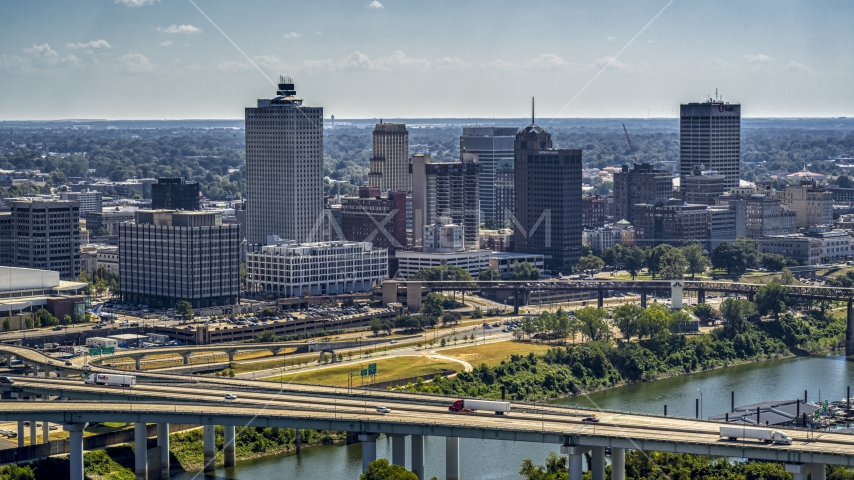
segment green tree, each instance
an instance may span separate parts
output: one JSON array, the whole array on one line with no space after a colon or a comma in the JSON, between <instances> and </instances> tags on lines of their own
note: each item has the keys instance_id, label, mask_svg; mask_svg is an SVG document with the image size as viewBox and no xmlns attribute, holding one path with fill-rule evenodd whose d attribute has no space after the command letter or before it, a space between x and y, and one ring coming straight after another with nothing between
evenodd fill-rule
<instances>
[{"instance_id":1,"label":"green tree","mask_svg":"<svg viewBox=\"0 0 854 480\"><path fill-rule=\"evenodd\" d=\"M247 283L246 278L247 280L247 273L246 269L245 262L241 262L239 266L240 284L244 289Z\"/></svg>"},{"instance_id":2,"label":"green tree","mask_svg":"<svg viewBox=\"0 0 854 480\"><path fill-rule=\"evenodd\" d=\"M550 452L547 457L545 466L536 465L529 459L523 460L519 474L523 476L525 480L564 480L568 479L567 461L566 457L559 456L554 452Z\"/></svg>"},{"instance_id":3,"label":"green tree","mask_svg":"<svg viewBox=\"0 0 854 480\"><path fill-rule=\"evenodd\" d=\"M675 249L671 245L665 244L660 244L649 250L646 260L646 264L650 274L654 279L658 274L662 267L662 259L665 253Z\"/></svg>"},{"instance_id":4,"label":"green tree","mask_svg":"<svg viewBox=\"0 0 854 480\"><path fill-rule=\"evenodd\" d=\"M740 237L734 242L722 242L713 249L711 260L713 267L717 269L725 269L728 274L740 274L745 272L749 268L753 268L756 264L760 256L758 248L758 243L754 240Z\"/></svg>"},{"instance_id":5,"label":"green tree","mask_svg":"<svg viewBox=\"0 0 854 480\"><path fill-rule=\"evenodd\" d=\"M685 271L687 267L687 262L681 250L676 248L671 248L662 255L659 261L659 274L661 279L683 279Z\"/></svg>"},{"instance_id":6,"label":"green tree","mask_svg":"<svg viewBox=\"0 0 854 480\"><path fill-rule=\"evenodd\" d=\"M476 306L473 310L471 316L472 319L479 319L484 317L484 314L482 309L480 306Z\"/></svg>"},{"instance_id":7,"label":"green tree","mask_svg":"<svg viewBox=\"0 0 854 480\"><path fill-rule=\"evenodd\" d=\"M704 303L699 303L694 309L694 314L699 318L706 319L711 317L713 308L711 305Z\"/></svg>"},{"instance_id":8,"label":"green tree","mask_svg":"<svg viewBox=\"0 0 854 480\"><path fill-rule=\"evenodd\" d=\"M589 244L582 244L581 247L581 254L582 258L584 256L591 255L594 253L591 245Z\"/></svg>"},{"instance_id":9,"label":"green tree","mask_svg":"<svg viewBox=\"0 0 854 480\"><path fill-rule=\"evenodd\" d=\"M72 319L71 315L67 314L63 316L63 325L69 325L72 323Z\"/></svg>"},{"instance_id":10,"label":"green tree","mask_svg":"<svg viewBox=\"0 0 854 480\"><path fill-rule=\"evenodd\" d=\"M605 265L609 265L615 267L619 264L619 256L615 248L606 248L602 254L602 258L605 264Z\"/></svg>"},{"instance_id":11,"label":"green tree","mask_svg":"<svg viewBox=\"0 0 854 480\"><path fill-rule=\"evenodd\" d=\"M782 255L778 254L767 253L761 255L761 262L764 267L768 270L773 272L780 271L787 266L786 258Z\"/></svg>"},{"instance_id":12,"label":"green tree","mask_svg":"<svg viewBox=\"0 0 854 480\"><path fill-rule=\"evenodd\" d=\"M11 323L9 319L7 318L3 320L3 324L2 327L4 332L7 332L11 330Z\"/></svg>"},{"instance_id":13,"label":"green tree","mask_svg":"<svg viewBox=\"0 0 854 480\"><path fill-rule=\"evenodd\" d=\"M36 478L35 474L30 465L21 466L16 464L11 464L1 469L0 472L0 480L35 480Z\"/></svg>"},{"instance_id":14,"label":"green tree","mask_svg":"<svg viewBox=\"0 0 854 480\"><path fill-rule=\"evenodd\" d=\"M370 329L376 338L377 335L378 337L378 333L382 330L382 322L377 318L372 318L370 322Z\"/></svg>"},{"instance_id":15,"label":"green tree","mask_svg":"<svg viewBox=\"0 0 854 480\"><path fill-rule=\"evenodd\" d=\"M530 263L526 261L521 262L516 262L514 265L514 271L511 277L512 280L538 280L540 277L540 271Z\"/></svg>"},{"instance_id":16,"label":"green tree","mask_svg":"<svg viewBox=\"0 0 854 480\"><path fill-rule=\"evenodd\" d=\"M646 262L646 252L642 249L637 247L633 247L624 254L623 261L625 268L634 280Z\"/></svg>"},{"instance_id":17,"label":"green tree","mask_svg":"<svg viewBox=\"0 0 854 480\"><path fill-rule=\"evenodd\" d=\"M647 337L651 339L669 333L671 325L671 314L668 308L662 304L657 303L653 303L643 310L638 320L638 334L639 338Z\"/></svg>"},{"instance_id":18,"label":"green tree","mask_svg":"<svg viewBox=\"0 0 854 480\"><path fill-rule=\"evenodd\" d=\"M603 259L591 254L583 257L579 259L578 264L578 268L583 271L591 274L597 271L601 270L605 263Z\"/></svg>"},{"instance_id":19,"label":"green tree","mask_svg":"<svg viewBox=\"0 0 854 480\"><path fill-rule=\"evenodd\" d=\"M619 330L621 334L626 341L630 341L632 337L637 335L639 326L639 321L644 309L637 305L633 304L622 304L613 311L613 320L615 325Z\"/></svg>"},{"instance_id":20,"label":"green tree","mask_svg":"<svg viewBox=\"0 0 854 480\"><path fill-rule=\"evenodd\" d=\"M772 281L758 289L754 297L757 310L760 315L765 315L769 313L773 314L775 320L779 320L779 314L786 309L786 299L787 288L777 281Z\"/></svg>"},{"instance_id":21,"label":"green tree","mask_svg":"<svg viewBox=\"0 0 854 480\"><path fill-rule=\"evenodd\" d=\"M483 271L479 274L478 279L482 281L494 281L501 280L500 274L494 268L490 268Z\"/></svg>"},{"instance_id":22,"label":"green tree","mask_svg":"<svg viewBox=\"0 0 854 480\"><path fill-rule=\"evenodd\" d=\"M604 320L607 314L604 309L600 309L590 306L579 309L574 313L579 322L580 331L582 335L591 341L595 341L606 340L609 336L609 331L608 326Z\"/></svg>"},{"instance_id":23,"label":"green tree","mask_svg":"<svg viewBox=\"0 0 854 480\"><path fill-rule=\"evenodd\" d=\"M442 305L444 298L441 294L434 292L428 294L419 311L420 314L435 323L442 315L444 311Z\"/></svg>"},{"instance_id":24,"label":"green tree","mask_svg":"<svg viewBox=\"0 0 854 480\"><path fill-rule=\"evenodd\" d=\"M183 300L178 302L176 306L176 312L182 319L187 321L191 320L194 316L194 312L192 306L188 301Z\"/></svg>"},{"instance_id":25,"label":"green tree","mask_svg":"<svg viewBox=\"0 0 854 480\"><path fill-rule=\"evenodd\" d=\"M26 318L24 323L26 329L32 329L34 326L34 322L33 318L27 317L29 318Z\"/></svg>"},{"instance_id":26,"label":"green tree","mask_svg":"<svg viewBox=\"0 0 854 480\"><path fill-rule=\"evenodd\" d=\"M721 312L724 322L724 331L732 337L747 330L748 326L748 319L753 315L755 310L753 303L748 300L743 300L731 298L726 298L721 304Z\"/></svg>"},{"instance_id":27,"label":"green tree","mask_svg":"<svg viewBox=\"0 0 854 480\"><path fill-rule=\"evenodd\" d=\"M692 279L694 279L696 273L702 273L710 266L710 261L706 251L699 243L691 243L691 244L684 246L681 250L684 257L687 263L687 269L690 274Z\"/></svg>"},{"instance_id":28,"label":"green tree","mask_svg":"<svg viewBox=\"0 0 854 480\"><path fill-rule=\"evenodd\" d=\"M783 285L795 285L796 283L795 278L791 271L787 268L783 268L781 275L780 282Z\"/></svg>"},{"instance_id":29,"label":"green tree","mask_svg":"<svg viewBox=\"0 0 854 480\"><path fill-rule=\"evenodd\" d=\"M368 469L360 475L360 480L418 480L417 474L407 471L404 467L397 465L391 465L388 460L384 458L380 458L370 463Z\"/></svg>"},{"instance_id":30,"label":"green tree","mask_svg":"<svg viewBox=\"0 0 854 480\"><path fill-rule=\"evenodd\" d=\"M420 270L410 277L412 279L426 281L471 281L472 279L471 275L465 270L459 267L450 265L443 265L435 267Z\"/></svg>"}]
</instances>

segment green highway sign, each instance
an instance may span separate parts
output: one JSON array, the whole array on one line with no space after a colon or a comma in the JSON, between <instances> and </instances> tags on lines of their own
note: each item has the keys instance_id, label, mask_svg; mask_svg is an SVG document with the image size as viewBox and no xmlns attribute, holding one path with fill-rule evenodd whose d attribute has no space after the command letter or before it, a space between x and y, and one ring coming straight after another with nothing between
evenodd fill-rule
<instances>
[{"instance_id":1,"label":"green highway sign","mask_svg":"<svg viewBox=\"0 0 854 480\"><path fill-rule=\"evenodd\" d=\"M102 349L100 348L90 348L89 351L89 355L92 356L98 356L102 354Z\"/></svg>"},{"instance_id":2,"label":"green highway sign","mask_svg":"<svg viewBox=\"0 0 854 480\"><path fill-rule=\"evenodd\" d=\"M368 374L368 370L366 369L361 369L360 371L360 375L363 377L367 376Z\"/></svg>"},{"instance_id":3,"label":"green highway sign","mask_svg":"<svg viewBox=\"0 0 854 480\"><path fill-rule=\"evenodd\" d=\"M115 353L115 348L113 347L104 347L106 348L102 348L101 351L102 355L111 355Z\"/></svg>"},{"instance_id":4,"label":"green highway sign","mask_svg":"<svg viewBox=\"0 0 854 480\"><path fill-rule=\"evenodd\" d=\"M377 371L377 368L376 363L373 363L368 365L368 374L371 375L376 375Z\"/></svg>"}]
</instances>

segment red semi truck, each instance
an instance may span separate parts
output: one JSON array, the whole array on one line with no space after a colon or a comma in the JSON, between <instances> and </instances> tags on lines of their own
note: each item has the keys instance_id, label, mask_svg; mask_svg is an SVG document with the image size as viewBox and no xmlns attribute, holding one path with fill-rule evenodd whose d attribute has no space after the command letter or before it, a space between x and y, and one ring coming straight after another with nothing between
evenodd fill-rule
<instances>
[{"instance_id":1,"label":"red semi truck","mask_svg":"<svg viewBox=\"0 0 854 480\"><path fill-rule=\"evenodd\" d=\"M449 411L459 412L464 411L476 411L481 410L492 411L500 416L511 411L511 404L508 402L490 401L486 400L468 399L461 399L456 401L448 407Z\"/></svg>"}]
</instances>

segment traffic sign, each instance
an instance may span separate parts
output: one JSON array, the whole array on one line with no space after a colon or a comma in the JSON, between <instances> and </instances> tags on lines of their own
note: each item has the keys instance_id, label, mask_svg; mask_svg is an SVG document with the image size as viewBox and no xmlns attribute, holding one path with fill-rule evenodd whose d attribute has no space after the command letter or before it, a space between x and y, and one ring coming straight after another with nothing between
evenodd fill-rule
<instances>
[{"instance_id":1,"label":"traffic sign","mask_svg":"<svg viewBox=\"0 0 854 480\"><path fill-rule=\"evenodd\" d=\"M115 348L113 347L104 347L106 348L102 348L101 351L102 355L111 355L115 353Z\"/></svg>"},{"instance_id":2,"label":"traffic sign","mask_svg":"<svg viewBox=\"0 0 854 480\"><path fill-rule=\"evenodd\" d=\"M361 369L360 372L361 377L364 377L368 375L368 370L366 369Z\"/></svg>"},{"instance_id":3,"label":"traffic sign","mask_svg":"<svg viewBox=\"0 0 854 480\"><path fill-rule=\"evenodd\" d=\"M377 371L377 368L376 363L373 363L368 365L368 374L371 375L376 375Z\"/></svg>"},{"instance_id":4,"label":"traffic sign","mask_svg":"<svg viewBox=\"0 0 854 480\"><path fill-rule=\"evenodd\" d=\"M100 348L90 348L89 351L89 355L92 356L98 356L102 354L102 349Z\"/></svg>"}]
</instances>

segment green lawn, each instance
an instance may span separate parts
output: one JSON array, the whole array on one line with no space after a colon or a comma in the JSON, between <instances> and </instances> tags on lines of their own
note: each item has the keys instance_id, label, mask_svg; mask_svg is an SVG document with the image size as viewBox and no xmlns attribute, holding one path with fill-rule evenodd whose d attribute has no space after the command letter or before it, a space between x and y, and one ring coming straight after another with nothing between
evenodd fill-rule
<instances>
[{"instance_id":1,"label":"green lawn","mask_svg":"<svg viewBox=\"0 0 854 480\"><path fill-rule=\"evenodd\" d=\"M420 376L426 379L445 369L462 370L460 363L418 356L403 356L386 359L375 360L364 359L360 362L352 362L345 365L300 373L286 374L282 376L277 376L265 378L266 381L277 382L281 381L293 383L300 383L347 387L350 373L359 373L360 369L366 369L370 363L377 363L376 383L410 377ZM353 378L356 385L361 385L361 377L357 376Z\"/></svg>"},{"instance_id":2,"label":"green lawn","mask_svg":"<svg viewBox=\"0 0 854 480\"><path fill-rule=\"evenodd\" d=\"M557 345L512 341L488 343L484 345L474 345L441 350L437 352L443 355L459 359L467 362L476 367L485 362L489 366L494 366L499 364L504 360L508 359L510 355L515 354L526 355L532 351L536 354L540 354Z\"/></svg>"}]
</instances>

